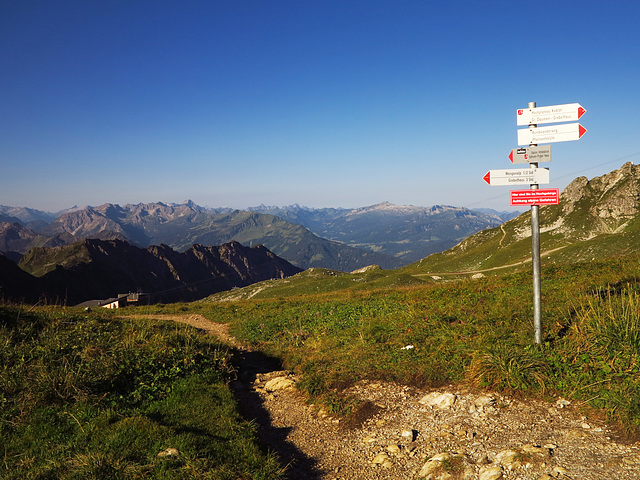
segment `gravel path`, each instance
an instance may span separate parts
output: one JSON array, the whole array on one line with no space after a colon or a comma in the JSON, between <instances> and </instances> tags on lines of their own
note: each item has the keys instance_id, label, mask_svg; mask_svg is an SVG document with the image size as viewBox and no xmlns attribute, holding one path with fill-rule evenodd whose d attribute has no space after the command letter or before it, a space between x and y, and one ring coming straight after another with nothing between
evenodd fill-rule
<instances>
[{"instance_id":1,"label":"gravel path","mask_svg":"<svg viewBox=\"0 0 640 480\"><path fill-rule=\"evenodd\" d=\"M640 443L622 443L615 440L614 432L600 419L585 416L580 406L562 399L552 402L521 400L497 394L467 390L452 386L433 392L382 382L361 382L348 391L364 401L355 423L334 418L321 408L310 404L295 387L296 377L282 369L276 360L245 349L229 334L225 325L212 322L199 315L169 316L152 314L151 318L179 321L204 330L238 349L241 360L239 378L232 385L243 415L256 421L263 442L288 465L288 478L306 480L363 479L469 479L490 480L607 479L628 480L640 478Z\"/></svg>"}]
</instances>

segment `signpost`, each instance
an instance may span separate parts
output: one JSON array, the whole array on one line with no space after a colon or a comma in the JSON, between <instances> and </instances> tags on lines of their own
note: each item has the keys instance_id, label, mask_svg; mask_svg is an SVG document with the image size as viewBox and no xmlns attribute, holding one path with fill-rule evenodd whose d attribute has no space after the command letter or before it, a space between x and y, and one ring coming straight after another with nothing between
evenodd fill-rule
<instances>
[{"instance_id":1,"label":"signpost","mask_svg":"<svg viewBox=\"0 0 640 480\"><path fill-rule=\"evenodd\" d=\"M483 178L487 183L494 186L499 185L524 185L536 183L537 184L549 184L549 169L545 168L522 168L519 169L490 170Z\"/></svg>"},{"instance_id":2,"label":"signpost","mask_svg":"<svg viewBox=\"0 0 640 480\"><path fill-rule=\"evenodd\" d=\"M546 162L551 162L551 145L543 146L512 149L509 155L510 161L515 164L525 163Z\"/></svg>"},{"instance_id":3,"label":"signpost","mask_svg":"<svg viewBox=\"0 0 640 480\"><path fill-rule=\"evenodd\" d=\"M514 190L510 191L511 206L536 205L555 205L559 204L559 189L555 188L548 189L524 190Z\"/></svg>"},{"instance_id":4,"label":"signpost","mask_svg":"<svg viewBox=\"0 0 640 480\"><path fill-rule=\"evenodd\" d=\"M517 126L522 126L534 124L542 124L566 122L575 121L579 120L586 111L579 103L573 103L571 104L557 105L545 107L529 107L525 109L517 109Z\"/></svg>"},{"instance_id":5,"label":"signpost","mask_svg":"<svg viewBox=\"0 0 640 480\"><path fill-rule=\"evenodd\" d=\"M510 192L512 206L531 205L532 258L533 276L533 308L534 340L537 345L542 342L540 244L539 205L554 205L559 203L559 189L540 189L538 184L549 183L549 169L537 167L539 162L551 161L551 146L538 146L539 143L553 143L578 140L588 131L579 123L561 123L565 122L576 122L587 112L580 104L575 103L542 107L536 107L536 102L530 102L527 108L517 109L516 114L516 126L529 126L517 130L517 145L528 145L528 147L513 149L508 157L513 164L530 163L529 168L498 170L491 170L482 178L490 185L507 185L530 184L530 190L514 190ZM539 128L537 124L555 124L559 124Z\"/></svg>"},{"instance_id":6,"label":"signpost","mask_svg":"<svg viewBox=\"0 0 640 480\"><path fill-rule=\"evenodd\" d=\"M517 131L517 139L518 145L522 145L544 143L553 143L578 140L588 131L578 123L571 124L567 124L550 126L537 128L533 127L526 129L521 129Z\"/></svg>"}]
</instances>

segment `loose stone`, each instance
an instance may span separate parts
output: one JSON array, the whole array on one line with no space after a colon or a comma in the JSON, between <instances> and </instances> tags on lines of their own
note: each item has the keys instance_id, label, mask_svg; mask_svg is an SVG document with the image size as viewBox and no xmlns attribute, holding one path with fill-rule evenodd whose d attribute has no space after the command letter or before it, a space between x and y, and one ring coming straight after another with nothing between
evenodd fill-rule
<instances>
[{"instance_id":1,"label":"loose stone","mask_svg":"<svg viewBox=\"0 0 640 480\"><path fill-rule=\"evenodd\" d=\"M179 451L175 448L167 448L166 450L162 451L157 454L157 457L168 457L177 456L179 455Z\"/></svg>"},{"instance_id":2,"label":"loose stone","mask_svg":"<svg viewBox=\"0 0 640 480\"><path fill-rule=\"evenodd\" d=\"M419 400L419 403L425 405L438 408L443 410L451 408L454 404L457 398L455 394L449 393L432 392L432 393L426 395Z\"/></svg>"},{"instance_id":3,"label":"loose stone","mask_svg":"<svg viewBox=\"0 0 640 480\"><path fill-rule=\"evenodd\" d=\"M568 475L569 471L565 468L560 466L557 466L553 468L553 472L556 477L558 477L561 475Z\"/></svg>"},{"instance_id":4,"label":"loose stone","mask_svg":"<svg viewBox=\"0 0 640 480\"><path fill-rule=\"evenodd\" d=\"M389 453L396 454L400 452L400 448L399 446L395 444L391 444L386 447L386 449Z\"/></svg>"},{"instance_id":5,"label":"loose stone","mask_svg":"<svg viewBox=\"0 0 640 480\"><path fill-rule=\"evenodd\" d=\"M481 470L479 476L479 480L499 480L503 478L502 469L498 466L492 466L490 467L486 467Z\"/></svg>"},{"instance_id":6,"label":"loose stone","mask_svg":"<svg viewBox=\"0 0 640 480\"><path fill-rule=\"evenodd\" d=\"M389 458L387 454L385 453L380 453L376 455L372 461L373 464L380 464L384 463L385 460L389 460Z\"/></svg>"},{"instance_id":7,"label":"loose stone","mask_svg":"<svg viewBox=\"0 0 640 480\"><path fill-rule=\"evenodd\" d=\"M287 377L277 377L270 380L266 383L264 387L267 391L271 392L275 391L288 389L293 388L295 382L291 379Z\"/></svg>"}]
</instances>

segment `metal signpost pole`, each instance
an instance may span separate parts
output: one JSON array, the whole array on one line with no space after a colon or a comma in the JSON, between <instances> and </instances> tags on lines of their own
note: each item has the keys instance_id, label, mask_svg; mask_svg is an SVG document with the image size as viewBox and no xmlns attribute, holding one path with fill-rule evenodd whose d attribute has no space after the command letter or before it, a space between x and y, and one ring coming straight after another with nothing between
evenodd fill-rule
<instances>
[{"instance_id":1,"label":"metal signpost pole","mask_svg":"<svg viewBox=\"0 0 640 480\"><path fill-rule=\"evenodd\" d=\"M536 344L542 344L542 325L541 302L541 282L540 249L539 207L540 206L536 204L531 206L532 253L533 277L533 310L534 332L534 340ZM539 184L531 184L530 189L535 190L539 189ZM529 102L528 108L536 108L536 102ZM529 164L532 169L538 167L538 162ZM535 124L530 124L530 128L538 126ZM537 144L530 144L530 147L537 146Z\"/></svg>"},{"instance_id":2,"label":"metal signpost pole","mask_svg":"<svg viewBox=\"0 0 640 480\"><path fill-rule=\"evenodd\" d=\"M511 191L511 206L531 205L532 256L533 278L533 308L534 338L535 344L542 344L541 274L539 208L540 205L559 205L559 189L540 189L539 184L549 183L549 168L538 168L538 162L551 162L551 146L538 147L538 143L552 143L579 140L587 130L579 123L563 123L565 122L579 120L587 110L577 103L537 107L535 102L529 102L528 108L516 110L516 126L528 126L528 128L517 129L517 144L520 146L529 144L529 147L512 149L508 159L514 164L529 163L529 168L491 170L482 178L490 185L530 185L530 190L521 190ZM550 124L556 125L538 128L538 124Z\"/></svg>"}]
</instances>

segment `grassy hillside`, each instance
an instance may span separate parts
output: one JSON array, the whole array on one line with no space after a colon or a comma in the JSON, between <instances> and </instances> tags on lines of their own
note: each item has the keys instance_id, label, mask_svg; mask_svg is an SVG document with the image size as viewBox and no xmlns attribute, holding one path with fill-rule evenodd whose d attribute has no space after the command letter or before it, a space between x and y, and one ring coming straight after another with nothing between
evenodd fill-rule
<instances>
[{"instance_id":1,"label":"grassy hillside","mask_svg":"<svg viewBox=\"0 0 640 480\"><path fill-rule=\"evenodd\" d=\"M423 283L419 286L384 288L351 289L308 295L311 290L329 292L337 282L353 281L353 277L328 274L299 284L297 292L291 285L269 299L220 302L192 306L216 321L230 322L234 336L284 360L286 367L303 374L302 388L312 395L323 397L334 410L351 411L356 407L340 395L342 389L361 379L381 379L427 387L435 387L451 383L545 397L561 395L606 413L628 431L638 431L640 423L640 264L638 257L543 267L543 312L544 346L533 347L531 276L530 272L518 272L471 280Z\"/></svg>"},{"instance_id":2,"label":"grassy hillside","mask_svg":"<svg viewBox=\"0 0 640 480\"><path fill-rule=\"evenodd\" d=\"M452 281L423 281L404 273L373 270L351 274L316 269L299 275L297 283L287 279L271 290L271 298L136 308L135 313L198 312L215 321L229 323L233 336L282 361L285 367L303 375L298 388L327 404L331 412L348 415L358 412L359 403L342 392L360 379L380 379L428 388L452 384L546 398L562 396L607 416L629 434L640 432L640 259L634 256L614 260L548 265L543 268L543 346L533 346L531 275L528 271ZM0 440L5 462L0 466L1 478L118 479L141 478L281 479L281 465L257 446L254 426L239 417L228 387L233 359L228 349L190 328L157 322L121 320L104 311L87 313L65 308L28 310L4 306L0 310ZM175 447L177 455L157 456Z\"/></svg>"},{"instance_id":3,"label":"grassy hillside","mask_svg":"<svg viewBox=\"0 0 640 480\"><path fill-rule=\"evenodd\" d=\"M106 480L151 478L174 479L280 479L282 469L274 457L265 453L257 446L254 426L238 416L233 396L227 386L233 371L231 354L226 347L188 327L138 320L134 322L116 319L104 311L82 315L66 309L36 309L28 312L16 307L0 307L0 450L3 454L0 477L7 480L42 479Z\"/></svg>"},{"instance_id":4,"label":"grassy hillside","mask_svg":"<svg viewBox=\"0 0 640 480\"><path fill-rule=\"evenodd\" d=\"M322 294L331 292L362 291L385 287L404 287L423 284L427 281L415 276L395 271L388 271L373 267L360 272L346 273L334 270L311 268L284 280L270 280L245 287L212 295L201 302L235 301L247 299L273 299Z\"/></svg>"},{"instance_id":5,"label":"grassy hillside","mask_svg":"<svg viewBox=\"0 0 640 480\"><path fill-rule=\"evenodd\" d=\"M79 264L91 261L90 253L83 242L78 242L70 246L66 246L50 248L32 248L22 259L19 265L25 271L35 276L40 277L54 270L58 264L66 269L71 268Z\"/></svg>"},{"instance_id":6,"label":"grassy hillside","mask_svg":"<svg viewBox=\"0 0 640 480\"><path fill-rule=\"evenodd\" d=\"M527 266L531 260L531 236L530 213L526 213L498 227L475 234L449 250L429 256L400 270L406 273L422 275L452 272L466 272L491 270L511 267L512 271L531 267ZM546 207L541 209L540 222L541 233L540 238L542 263L549 265L556 263L571 263L605 259L640 254L640 245L637 241L640 230L640 219L635 218L630 220L614 232L602 233L584 238L568 234L565 230L551 228L558 220L557 209ZM582 217L571 216L572 222Z\"/></svg>"}]
</instances>

